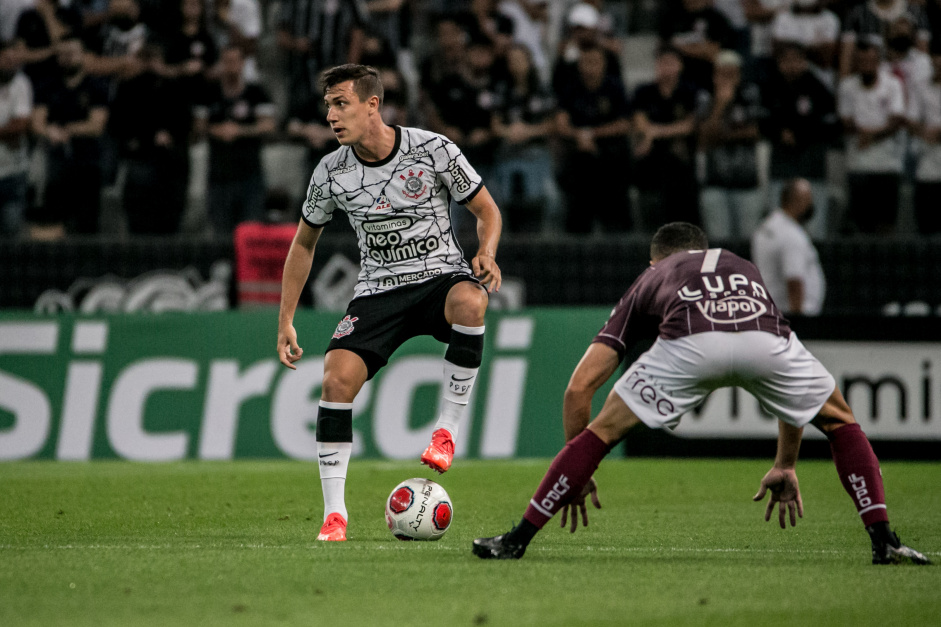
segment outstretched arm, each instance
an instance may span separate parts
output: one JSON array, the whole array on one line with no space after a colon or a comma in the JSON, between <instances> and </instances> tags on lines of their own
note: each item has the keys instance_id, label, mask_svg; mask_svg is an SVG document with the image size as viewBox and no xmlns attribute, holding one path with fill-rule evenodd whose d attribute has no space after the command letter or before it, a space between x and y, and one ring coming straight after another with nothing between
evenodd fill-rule
<instances>
[{"instance_id":1,"label":"outstretched arm","mask_svg":"<svg viewBox=\"0 0 941 627\"><path fill-rule=\"evenodd\" d=\"M803 517L803 507L795 468L801 441L803 430L779 420L779 434L776 458L773 466L761 481L759 492L753 497L753 501L761 501L769 489L771 494L765 513L765 520L770 521L775 503L779 503L779 523L782 529L786 528L785 511L789 512L791 526L796 526L796 515Z\"/></svg>"},{"instance_id":2,"label":"outstretched arm","mask_svg":"<svg viewBox=\"0 0 941 627\"><path fill-rule=\"evenodd\" d=\"M563 403L563 419L566 441L571 440L583 431L590 421L592 399L596 391L607 381L617 368L621 360L618 354L613 348L601 343L591 343L573 373L565 392ZM570 532L575 533L578 523L578 514L580 513L583 526L588 526L587 507L584 499L589 495L593 505L600 510L601 506L597 491L597 484L592 477L580 495L562 509L561 527L565 528L571 516Z\"/></svg>"},{"instance_id":3,"label":"outstretched arm","mask_svg":"<svg viewBox=\"0 0 941 627\"><path fill-rule=\"evenodd\" d=\"M313 228L301 219L287 255L283 272L277 348L281 363L292 370L297 368L292 364L301 358L303 352L297 343L296 331L293 326L293 319L301 292L307 280L312 264L316 244L324 227Z\"/></svg>"},{"instance_id":4,"label":"outstretched arm","mask_svg":"<svg viewBox=\"0 0 941 627\"><path fill-rule=\"evenodd\" d=\"M575 369L566 388L563 403L563 425L567 442L581 433L590 421L592 399L597 390L607 381L617 368L620 362L620 357L614 349L604 344L595 342L590 345Z\"/></svg>"},{"instance_id":5,"label":"outstretched arm","mask_svg":"<svg viewBox=\"0 0 941 627\"><path fill-rule=\"evenodd\" d=\"M498 207L487 189L483 187L466 206L477 219L477 234L479 242L479 248L471 263L474 274L487 288L489 292L499 291L502 280L501 272L495 260L496 253L502 229L502 218Z\"/></svg>"}]
</instances>

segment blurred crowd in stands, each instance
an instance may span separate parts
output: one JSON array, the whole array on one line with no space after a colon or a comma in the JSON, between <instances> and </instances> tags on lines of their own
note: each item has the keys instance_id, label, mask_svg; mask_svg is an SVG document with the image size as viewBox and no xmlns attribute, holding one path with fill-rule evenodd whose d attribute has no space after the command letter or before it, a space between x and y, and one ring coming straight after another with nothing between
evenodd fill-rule
<instances>
[{"instance_id":1,"label":"blurred crowd in stands","mask_svg":"<svg viewBox=\"0 0 941 627\"><path fill-rule=\"evenodd\" d=\"M912 233L941 233L941 0L193 0L0 0L0 236L51 238L103 232L103 194L118 199L125 233L174 234L185 230L184 213L192 210L192 177L204 176L203 222L188 230L225 236L242 220L296 219L307 176L319 158L338 147L325 119L317 78L324 68L351 61L380 67L385 87L385 122L427 128L453 139L481 173L503 212L507 232L648 232L673 219L699 223L716 239L748 239L778 203L784 183L798 176L810 181L814 206L801 219L814 239L857 233L885 235L899 231L899 214L907 210ZM305 146L307 172L287 189L274 189L266 180L263 162L271 144ZM208 148L200 169L193 162L198 145Z\"/></svg>"}]
</instances>

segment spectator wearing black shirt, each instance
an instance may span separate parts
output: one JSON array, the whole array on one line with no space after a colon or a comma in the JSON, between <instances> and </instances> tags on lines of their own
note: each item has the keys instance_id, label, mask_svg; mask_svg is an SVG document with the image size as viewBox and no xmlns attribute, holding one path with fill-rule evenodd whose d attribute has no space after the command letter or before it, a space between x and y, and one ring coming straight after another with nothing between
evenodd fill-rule
<instances>
[{"instance_id":1,"label":"spectator wearing black shirt","mask_svg":"<svg viewBox=\"0 0 941 627\"><path fill-rule=\"evenodd\" d=\"M21 54L21 59L24 64L23 70L34 86L39 86L56 78L59 73L56 57L56 43L69 36L81 34L82 22L80 13L73 8L60 6L56 0L36 0L35 7L22 12L17 22L14 39Z\"/></svg>"},{"instance_id":2,"label":"spectator wearing black shirt","mask_svg":"<svg viewBox=\"0 0 941 627\"><path fill-rule=\"evenodd\" d=\"M190 99L180 82L166 77L160 46L148 43L138 55L141 61L142 73L121 83L111 107L109 130L118 143L119 153L126 167L123 203L129 231L135 234L172 234L178 232L186 201L189 178L189 137L193 126Z\"/></svg>"},{"instance_id":3,"label":"spectator wearing black shirt","mask_svg":"<svg viewBox=\"0 0 941 627\"><path fill-rule=\"evenodd\" d=\"M558 180L566 205L566 230L573 233L590 233L597 221L607 231L624 231L630 228L631 220L628 190L630 182L629 169L629 106L623 81L607 74L606 57L602 49L595 47L582 50L578 63L579 74L569 83L561 85L557 95L559 108L556 117L557 133L565 140Z\"/></svg>"},{"instance_id":4,"label":"spectator wearing black shirt","mask_svg":"<svg viewBox=\"0 0 941 627\"><path fill-rule=\"evenodd\" d=\"M665 223L681 221L699 224L699 192L695 169L695 118L697 98L695 88L682 79L683 63L682 56L675 48L663 47L658 51L655 67L656 81L638 87L634 94L632 105L634 169L642 222L641 228L652 232Z\"/></svg>"},{"instance_id":5,"label":"spectator wearing black shirt","mask_svg":"<svg viewBox=\"0 0 941 627\"><path fill-rule=\"evenodd\" d=\"M179 10L179 20L174 30L164 36L164 47L165 74L178 78L184 91L189 94L192 102L196 103L204 99L211 71L218 60L218 51L214 40L208 29L203 0L181 0Z\"/></svg>"},{"instance_id":6,"label":"spectator wearing black shirt","mask_svg":"<svg viewBox=\"0 0 941 627\"><path fill-rule=\"evenodd\" d=\"M714 93L700 92L699 115L699 142L706 155L705 181L700 199L702 219L707 235L715 239L749 238L760 223L765 205L759 184L757 154L757 143L760 138L759 125L765 116L758 85L741 80L742 59L736 52L726 50L717 55L713 77Z\"/></svg>"},{"instance_id":7,"label":"spectator wearing black shirt","mask_svg":"<svg viewBox=\"0 0 941 627\"><path fill-rule=\"evenodd\" d=\"M422 95L421 101L426 105L430 104L432 95L441 91L440 86L444 79L459 72L466 61L468 35L456 19L450 16L438 16L435 21L435 42L430 53L421 65L420 72ZM434 112L425 110L426 117Z\"/></svg>"},{"instance_id":8,"label":"spectator wearing black shirt","mask_svg":"<svg viewBox=\"0 0 941 627\"><path fill-rule=\"evenodd\" d=\"M582 51L598 47L604 52L606 74L616 80L623 76L619 56L611 38L607 38L601 27L601 15L596 7L586 2L579 2L573 6L567 15L568 34L560 43L556 62L553 68L552 83L554 91L559 92L562 85L567 85L576 80L579 73L578 62Z\"/></svg>"},{"instance_id":9,"label":"spectator wearing black shirt","mask_svg":"<svg viewBox=\"0 0 941 627\"><path fill-rule=\"evenodd\" d=\"M101 81L86 74L83 63L84 51L81 39L70 37L56 44L57 61L61 69L61 77L37 92L33 118L34 133L44 140L47 153L47 174L44 201L44 213L30 221L54 225L56 231L64 225L69 232L92 234L98 232L101 190L100 141L108 120L108 100L106 87Z\"/></svg>"},{"instance_id":10,"label":"spectator wearing black shirt","mask_svg":"<svg viewBox=\"0 0 941 627\"><path fill-rule=\"evenodd\" d=\"M661 15L659 32L661 43L676 47L684 56L684 78L702 89L710 89L712 84L713 64L717 54L722 50L733 48L736 42L736 33L726 17L713 6L712 0L683 0L678 7L676 2L664 2Z\"/></svg>"},{"instance_id":11,"label":"spectator wearing black shirt","mask_svg":"<svg viewBox=\"0 0 941 627\"><path fill-rule=\"evenodd\" d=\"M517 232L532 232L540 229L546 216L554 216L556 195L551 185L552 175L552 159L548 144L548 137L552 129L553 98L541 85L528 48L521 44L513 44L507 52L508 72L509 76L497 82L494 88L492 126L499 143L497 151L493 190L504 214L504 221L510 230Z\"/></svg>"},{"instance_id":12,"label":"spectator wearing black shirt","mask_svg":"<svg viewBox=\"0 0 941 627\"><path fill-rule=\"evenodd\" d=\"M263 219L266 189L263 174L261 158L263 139L276 131L275 107L267 92L258 84L247 84L243 79L244 57L242 50L235 46L228 46L220 54L220 80L210 87L206 107L197 109L200 122L208 125L209 144L208 213L214 232L218 235L230 234L236 224L242 221Z\"/></svg>"},{"instance_id":13,"label":"spectator wearing black shirt","mask_svg":"<svg viewBox=\"0 0 941 627\"><path fill-rule=\"evenodd\" d=\"M503 59L513 39L513 21L498 11L496 0L469 0L469 10L462 17L466 29L472 40L488 40L497 59Z\"/></svg>"},{"instance_id":14,"label":"spectator wearing black shirt","mask_svg":"<svg viewBox=\"0 0 941 627\"><path fill-rule=\"evenodd\" d=\"M280 4L280 12L277 30L277 46L287 53L288 102L290 110L305 103L312 97L318 95L318 75L326 68L347 63L360 63L365 27L368 20L368 12L363 0L283 0Z\"/></svg>"},{"instance_id":15,"label":"spectator wearing black shirt","mask_svg":"<svg viewBox=\"0 0 941 627\"><path fill-rule=\"evenodd\" d=\"M107 21L95 32L86 32L85 43L90 53L86 65L89 74L110 78L109 96L113 98L118 81L135 75L140 69L137 62L137 54L142 48L150 33L149 29L141 20L141 12L139 0L110 0Z\"/></svg>"},{"instance_id":16,"label":"spectator wearing black shirt","mask_svg":"<svg viewBox=\"0 0 941 627\"><path fill-rule=\"evenodd\" d=\"M465 57L455 71L445 75L434 85L426 87L430 96L428 112L430 130L444 135L457 144L485 180L493 165L494 138L491 126L491 111L495 73L494 62L494 52L489 40L479 39L470 42L466 49Z\"/></svg>"},{"instance_id":17,"label":"spectator wearing black shirt","mask_svg":"<svg viewBox=\"0 0 941 627\"><path fill-rule=\"evenodd\" d=\"M814 200L814 216L804 224L811 237L818 239L826 236L829 222L829 207L826 174L826 153L839 136L840 130L834 96L810 68L805 49L798 44L781 43L776 54L777 68L763 92L768 115L763 122L763 134L770 140L772 147L770 170L771 179L769 205L774 205L787 181L798 177L807 179L810 183Z\"/></svg>"},{"instance_id":18,"label":"spectator wearing black shirt","mask_svg":"<svg viewBox=\"0 0 941 627\"><path fill-rule=\"evenodd\" d=\"M495 66L495 55L489 39L472 40L465 48L465 52L457 65L441 72L439 80L431 84L421 84L427 96L425 109L429 130L443 135L458 145L465 155L485 181L492 175L496 142L491 123L491 109L493 102L493 84L498 75ZM452 226L459 233L474 228L474 223L467 211L455 204L452 208Z\"/></svg>"},{"instance_id":19,"label":"spectator wearing black shirt","mask_svg":"<svg viewBox=\"0 0 941 627\"><path fill-rule=\"evenodd\" d=\"M26 208L28 156L27 143L33 104L33 91L29 80L21 70L18 51L14 50L11 44L0 42L0 236L17 236L22 228Z\"/></svg>"}]
</instances>

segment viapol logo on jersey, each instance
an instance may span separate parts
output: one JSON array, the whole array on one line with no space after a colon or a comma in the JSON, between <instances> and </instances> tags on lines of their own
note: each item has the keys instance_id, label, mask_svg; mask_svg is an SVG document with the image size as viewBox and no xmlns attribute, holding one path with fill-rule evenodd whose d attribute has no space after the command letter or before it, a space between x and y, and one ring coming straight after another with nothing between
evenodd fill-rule
<instances>
[{"instance_id":1,"label":"viapol logo on jersey","mask_svg":"<svg viewBox=\"0 0 941 627\"><path fill-rule=\"evenodd\" d=\"M750 280L742 274L731 274L729 278L729 283L727 287L722 276L714 276L704 275L700 277L702 283L701 288L691 288L687 285L676 292L682 300L695 303L698 309L706 319L718 324L733 324L750 321L759 317L768 311L768 307L763 300L767 302L767 292L761 284Z\"/></svg>"}]
</instances>

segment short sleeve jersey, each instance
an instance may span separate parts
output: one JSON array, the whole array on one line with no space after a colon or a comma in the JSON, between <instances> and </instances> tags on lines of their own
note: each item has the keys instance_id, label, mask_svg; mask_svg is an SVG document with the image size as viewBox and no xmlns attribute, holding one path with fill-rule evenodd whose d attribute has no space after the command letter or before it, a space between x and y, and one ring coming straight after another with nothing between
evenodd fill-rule
<instances>
[{"instance_id":1,"label":"short sleeve jersey","mask_svg":"<svg viewBox=\"0 0 941 627\"><path fill-rule=\"evenodd\" d=\"M714 331L724 332L763 331L787 338L790 334L789 324L775 305L757 268L750 262L724 249L681 251L661 260L644 271L620 300L606 323L593 341L610 346L622 357L628 348L655 324L662 339L675 339L699 333Z\"/></svg>"},{"instance_id":2,"label":"short sleeve jersey","mask_svg":"<svg viewBox=\"0 0 941 627\"><path fill-rule=\"evenodd\" d=\"M421 282L440 275L452 273L471 274L451 227L449 208L451 198L462 204L469 202L483 187L482 180L456 145L445 137L425 130L396 126L394 148L389 156L377 162L362 162L351 146L344 146L323 158L313 172L302 209L303 221L314 227L321 227L330 222L337 207L345 212L357 235L361 258L361 269L354 297L380 293L399 286Z\"/></svg>"}]
</instances>

